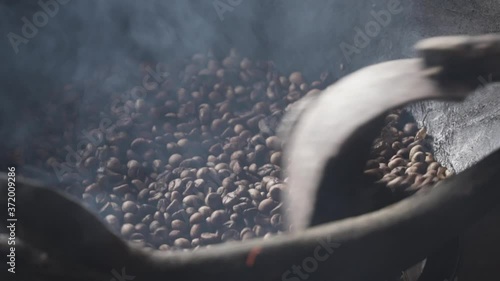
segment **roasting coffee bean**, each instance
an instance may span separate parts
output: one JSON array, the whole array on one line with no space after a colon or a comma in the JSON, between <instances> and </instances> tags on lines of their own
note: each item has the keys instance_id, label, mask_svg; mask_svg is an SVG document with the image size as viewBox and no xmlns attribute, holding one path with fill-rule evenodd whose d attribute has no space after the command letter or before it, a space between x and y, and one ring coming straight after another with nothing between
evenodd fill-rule
<instances>
[{"instance_id":1,"label":"roasting coffee bean","mask_svg":"<svg viewBox=\"0 0 500 281\"><path fill-rule=\"evenodd\" d=\"M209 233L205 232L200 235L200 242L204 244L204 245L217 243L221 240L219 238L216 234L212 233Z\"/></svg>"},{"instance_id":2,"label":"roasting coffee bean","mask_svg":"<svg viewBox=\"0 0 500 281\"><path fill-rule=\"evenodd\" d=\"M213 225L216 226L220 226L229 219L225 211L221 210L217 210L213 212L210 218Z\"/></svg>"}]
</instances>

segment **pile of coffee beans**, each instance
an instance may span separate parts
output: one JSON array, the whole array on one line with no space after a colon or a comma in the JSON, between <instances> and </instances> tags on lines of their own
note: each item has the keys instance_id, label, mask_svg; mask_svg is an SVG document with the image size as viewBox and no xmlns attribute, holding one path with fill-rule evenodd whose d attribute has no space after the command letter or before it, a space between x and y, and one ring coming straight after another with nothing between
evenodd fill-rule
<instances>
[{"instance_id":1,"label":"pile of coffee beans","mask_svg":"<svg viewBox=\"0 0 500 281\"><path fill-rule=\"evenodd\" d=\"M61 174L61 188L80 199L97 212L107 224L125 239L149 247L162 250L192 249L232 240L244 240L260 237L266 238L285 231L282 218L281 194L286 191L286 181L283 177L280 165L282 159L281 142L274 132L286 108L305 95L316 95L335 80L326 71L317 80L309 81L298 71L282 76L269 61L255 61L240 56L235 50L231 50L228 56L220 61L210 54L196 54L181 64L165 65L161 83L146 83L139 94L133 95L105 92L99 93L104 100L110 97L109 103L101 102L80 110L86 112L85 133L100 141L84 144L78 154L74 169ZM396 192L438 181L451 174L433 159L425 129L419 129L403 110L396 110L387 116L386 126L373 146L372 159L368 161L365 174ZM68 160L68 149L62 149L79 141L75 124L70 122L66 127L63 137L51 136L49 141L38 141L37 155L44 161L39 165L51 170L62 170L60 163ZM140 73L146 75L149 66L144 65ZM106 130L101 129L104 122L108 125Z\"/></svg>"},{"instance_id":2,"label":"pile of coffee beans","mask_svg":"<svg viewBox=\"0 0 500 281\"><path fill-rule=\"evenodd\" d=\"M418 190L420 187L433 184L452 175L453 173L436 161L433 156L430 137L427 134L426 127L418 128L417 124L411 120L411 116L403 110L394 110L385 118L385 126L382 131L380 137L375 140L372 151L372 159L368 160L364 174L374 180L382 183L394 192L402 196L411 194Z\"/></svg>"}]
</instances>

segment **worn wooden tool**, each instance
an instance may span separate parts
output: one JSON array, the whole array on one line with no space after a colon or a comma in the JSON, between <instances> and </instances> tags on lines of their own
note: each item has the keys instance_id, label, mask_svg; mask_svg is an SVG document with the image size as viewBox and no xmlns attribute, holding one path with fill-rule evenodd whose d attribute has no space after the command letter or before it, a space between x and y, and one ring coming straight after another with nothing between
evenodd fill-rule
<instances>
[{"instance_id":1,"label":"worn wooden tool","mask_svg":"<svg viewBox=\"0 0 500 281\"><path fill-rule=\"evenodd\" d=\"M356 205L356 196L351 196L347 190L366 184L362 177L362 169L372 142L382 125L382 117L388 110L417 100L430 99L461 100L477 86L476 76L500 70L492 63L486 68L476 61L487 59L494 51L479 52L458 64L467 70L463 73L449 68L447 63L435 64L424 55L446 43L451 50L469 44L468 51L474 52L486 44L498 44L498 37L467 38L456 44L448 44L453 38L442 38L422 47L423 58L388 62L368 67L346 77L285 117L293 127L286 130L289 140L285 150L291 161L288 165L289 193L285 199L288 208L287 219L294 229L292 233L267 240L255 240L244 242L232 242L193 252L163 252L140 249L126 243L109 230L95 215L75 201L41 183L18 178L16 194L17 215L16 232L21 243L16 246L19 255L16 277L20 280L149 280L261 280L382 280L420 261L460 234L499 204L500 196L500 149L467 170L439 183L433 188L424 188L414 195L393 205L364 214L371 208ZM6 177L1 175L0 208L7 209ZM5 256L9 250L5 235L0 235L0 255ZM0 275L3 280L11 280L12 276L3 267ZM336 208L347 202L358 206L354 208ZM455 60L452 54L445 61Z\"/></svg>"}]
</instances>

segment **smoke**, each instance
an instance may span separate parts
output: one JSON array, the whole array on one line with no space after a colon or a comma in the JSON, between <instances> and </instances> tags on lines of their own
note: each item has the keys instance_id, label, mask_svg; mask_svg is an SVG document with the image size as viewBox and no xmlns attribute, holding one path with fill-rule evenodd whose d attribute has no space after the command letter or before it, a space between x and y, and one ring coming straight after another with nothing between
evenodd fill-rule
<instances>
[{"instance_id":1,"label":"smoke","mask_svg":"<svg viewBox=\"0 0 500 281\"><path fill-rule=\"evenodd\" d=\"M0 23L2 66L0 70L0 90L3 98L1 121L2 148L17 145L47 129L48 124L40 124L41 117L57 110L64 101L57 93L65 84L92 79L103 66L117 65L118 74L104 80L105 86L126 89L129 74L136 73L141 62L178 60L196 52L205 52L211 48L218 57L225 55L230 47L236 47L245 56L274 60L281 70L285 72L300 70L308 77L317 77L322 71L329 70L337 77L376 61L401 56L396 50L403 48L404 41L396 38L406 26L402 24L411 10L408 0L384 0L358 1L318 0L314 1L294 0L253 1L241 0L189 1L185 0L165 1L152 0L148 1L119 0L99 1L65 0L42 0L38 1L0 1ZM373 19L371 12L383 9L391 1L401 2L403 13L393 17L390 25L383 28L364 50L347 64L340 48L340 42L352 40L356 26L362 26ZM102 93L87 91L81 99L81 103L107 100ZM36 32L24 26L29 21ZM340 64L346 65L346 69L341 71ZM387 52L389 43L392 49Z\"/></svg>"}]
</instances>

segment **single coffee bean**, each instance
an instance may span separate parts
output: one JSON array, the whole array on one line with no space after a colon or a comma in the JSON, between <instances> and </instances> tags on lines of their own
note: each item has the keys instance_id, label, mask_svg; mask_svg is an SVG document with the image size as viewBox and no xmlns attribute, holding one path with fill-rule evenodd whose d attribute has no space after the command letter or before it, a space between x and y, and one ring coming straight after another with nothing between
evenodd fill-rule
<instances>
[{"instance_id":1,"label":"single coffee bean","mask_svg":"<svg viewBox=\"0 0 500 281\"><path fill-rule=\"evenodd\" d=\"M179 154L172 154L174 155L170 156L169 161L170 162L168 162L171 166L176 167L180 164L183 159L181 155Z\"/></svg>"},{"instance_id":2,"label":"single coffee bean","mask_svg":"<svg viewBox=\"0 0 500 281\"><path fill-rule=\"evenodd\" d=\"M167 207L165 210L165 211L169 213L173 213L181 209L181 204L178 199L174 199Z\"/></svg>"},{"instance_id":3,"label":"single coffee bean","mask_svg":"<svg viewBox=\"0 0 500 281\"><path fill-rule=\"evenodd\" d=\"M120 230L120 224L118 218L114 215L107 215L105 218L105 220L112 228L116 230Z\"/></svg>"},{"instance_id":4,"label":"single coffee bean","mask_svg":"<svg viewBox=\"0 0 500 281\"><path fill-rule=\"evenodd\" d=\"M136 204L137 203L135 203L131 201L125 201L122 206L122 211L126 213L131 213L136 214L138 212L138 208Z\"/></svg>"},{"instance_id":5,"label":"single coffee bean","mask_svg":"<svg viewBox=\"0 0 500 281\"><path fill-rule=\"evenodd\" d=\"M194 224L191 226L190 233L190 237L193 238L198 238L200 237L202 232L204 231L204 226L203 228L202 224Z\"/></svg>"},{"instance_id":6,"label":"single coffee bean","mask_svg":"<svg viewBox=\"0 0 500 281\"><path fill-rule=\"evenodd\" d=\"M289 79L290 82L298 86L300 86L303 82L304 84L304 77L303 79L302 73L298 72L294 72L290 74Z\"/></svg>"},{"instance_id":7,"label":"single coffee bean","mask_svg":"<svg viewBox=\"0 0 500 281\"><path fill-rule=\"evenodd\" d=\"M281 199L282 190L284 189L285 185L283 184L278 184L271 186L271 187L269 191L269 197L276 201L280 201Z\"/></svg>"},{"instance_id":8,"label":"single coffee bean","mask_svg":"<svg viewBox=\"0 0 500 281\"><path fill-rule=\"evenodd\" d=\"M412 136L416 134L418 130L418 128L417 124L413 123L408 123L404 125L403 132L408 136Z\"/></svg>"},{"instance_id":9,"label":"single coffee bean","mask_svg":"<svg viewBox=\"0 0 500 281\"><path fill-rule=\"evenodd\" d=\"M161 226L160 222L159 222L155 220L153 221L149 224L149 230L152 234L153 233Z\"/></svg>"},{"instance_id":10,"label":"single coffee bean","mask_svg":"<svg viewBox=\"0 0 500 281\"><path fill-rule=\"evenodd\" d=\"M130 237L130 235L132 235L135 229L134 230L134 225L129 223L125 223L121 228L121 235L126 238Z\"/></svg>"},{"instance_id":11,"label":"single coffee bean","mask_svg":"<svg viewBox=\"0 0 500 281\"><path fill-rule=\"evenodd\" d=\"M171 228L175 230L185 231L187 228L187 226L185 222L177 219L178 220L173 220L171 223Z\"/></svg>"},{"instance_id":12,"label":"single coffee bean","mask_svg":"<svg viewBox=\"0 0 500 281\"><path fill-rule=\"evenodd\" d=\"M121 171L121 164L119 159L114 157L111 157L107 162L105 167L111 171L118 173Z\"/></svg>"},{"instance_id":13,"label":"single coffee bean","mask_svg":"<svg viewBox=\"0 0 500 281\"><path fill-rule=\"evenodd\" d=\"M266 144L267 148L273 150L277 150L281 149L281 144L279 138L275 136L271 136L266 139Z\"/></svg>"},{"instance_id":14,"label":"single coffee bean","mask_svg":"<svg viewBox=\"0 0 500 281\"><path fill-rule=\"evenodd\" d=\"M135 232L140 233L146 236L148 233L149 235L149 227L142 223L138 223L140 224L136 224L134 228L135 230Z\"/></svg>"},{"instance_id":15,"label":"single coffee bean","mask_svg":"<svg viewBox=\"0 0 500 281\"><path fill-rule=\"evenodd\" d=\"M235 241L239 240L240 239L240 235L238 231L234 229L229 229L222 234L221 239L222 242Z\"/></svg>"},{"instance_id":16,"label":"single coffee bean","mask_svg":"<svg viewBox=\"0 0 500 281\"><path fill-rule=\"evenodd\" d=\"M198 210L199 213L205 218L209 217L212 213L212 209L210 207L206 206L201 206Z\"/></svg>"},{"instance_id":17,"label":"single coffee bean","mask_svg":"<svg viewBox=\"0 0 500 281\"><path fill-rule=\"evenodd\" d=\"M273 208L277 206L276 202L269 198L262 200L258 207L259 212L266 214L270 214L269 213Z\"/></svg>"},{"instance_id":18,"label":"single coffee bean","mask_svg":"<svg viewBox=\"0 0 500 281\"><path fill-rule=\"evenodd\" d=\"M194 208L198 208L203 205L203 202L198 196L194 195L189 195L185 197L184 198L182 202L187 206L194 207Z\"/></svg>"},{"instance_id":19,"label":"single coffee bean","mask_svg":"<svg viewBox=\"0 0 500 281\"><path fill-rule=\"evenodd\" d=\"M204 221L204 217L201 213L197 212L190 216L190 217L189 221L191 225L198 224L198 223L202 223Z\"/></svg>"},{"instance_id":20,"label":"single coffee bean","mask_svg":"<svg viewBox=\"0 0 500 281\"><path fill-rule=\"evenodd\" d=\"M212 233L205 232L200 235L200 239L201 243L205 245L210 244L214 244L220 242L220 240L218 236L216 234Z\"/></svg>"},{"instance_id":21,"label":"single coffee bean","mask_svg":"<svg viewBox=\"0 0 500 281\"><path fill-rule=\"evenodd\" d=\"M230 208L235 205L238 202L238 198L234 192L230 192L223 197L223 204L226 208Z\"/></svg>"},{"instance_id":22,"label":"single coffee bean","mask_svg":"<svg viewBox=\"0 0 500 281\"><path fill-rule=\"evenodd\" d=\"M388 165L388 168L392 170L396 168L396 167L400 167L406 165L406 161L402 158L395 158L395 159L390 161Z\"/></svg>"},{"instance_id":23,"label":"single coffee bean","mask_svg":"<svg viewBox=\"0 0 500 281\"><path fill-rule=\"evenodd\" d=\"M191 246L191 242L188 239L184 238L179 238L174 241L174 246L177 247L185 249L189 248Z\"/></svg>"},{"instance_id":24,"label":"single coffee bean","mask_svg":"<svg viewBox=\"0 0 500 281\"><path fill-rule=\"evenodd\" d=\"M425 127L424 127L420 129L415 133L415 140L421 140L425 139L425 138L427 135L427 131Z\"/></svg>"},{"instance_id":25,"label":"single coffee bean","mask_svg":"<svg viewBox=\"0 0 500 281\"><path fill-rule=\"evenodd\" d=\"M271 155L270 159L270 162L275 165L280 165L281 163L282 153L278 151L279 152L275 152Z\"/></svg>"},{"instance_id":26,"label":"single coffee bean","mask_svg":"<svg viewBox=\"0 0 500 281\"><path fill-rule=\"evenodd\" d=\"M217 210L213 212L210 218L211 218L211 221L214 226L220 226L225 222L228 220L228 216L226 212L222 210Z\"/></svg>"},{"instance_id":27,"label":"single coffee bean","mask_svg":"<svg viewBox=\"0 0 500 281\"><path fill-rule=\"evenodd\" d=\"M215 193L211 193L207 195L205 199L205 204L211 208L211 209L215 210L219 209L223 207L222 200L222 199L219 194Z\"/></svg>"},{"instance_id":28,"label":"single coffee bean","mask_svg":"<svg viewBox=\"0 0 500 281\"><path fill-rule=\"evenodd\" d=\"M135 214L131 213L125 213L123 219L124 223L128 223L133 224L137 223L139 221L139 217Z\"/></svg>"},{"instance_id":29,"label":"single coffee bean","mask_svg":"<svg viewBox=\"0 0 500 281\"><path fill-rule=\"evenodd\" d=\"M433 162L429 164L427 168L428 173L430 171L435 171L437 172L440 166L440 164L436 162Z\"/></svg>"},{"instance_id":30,"label":"single coffee bean","mask_svg":"<svg viewBox=\"0 0 500 281\"><path fill-rule=\"evenodd\" d=\"M412 162L415 163L419 163L424 162L425 158L425 154L424 153L419 151L419 152L414 153L411 159Z\"/></svg>"},{"instance_id":31,"label":"single coffee bean","mask_svg":"<svg viewBox=\"0 0 500 281\"><path fill-rule=\"evenodd\" d=\"M178 230L171 230L168 235L168 238L171 240L175 240L179 238L183 238L184 237L185 239L185 235L182 231Z\"/></svg>"},{"instance_id":32,"label":"single coffee bean","mask_svg":"<svg viewBox=\"0 0 500 281\"><path fill-rule=\"evenodd\" d=\"M255 238L255 234L251 229L247 228L246 228L241 231L240 236L241 240L247 240Z\"/></svg>"}]
</instances>

